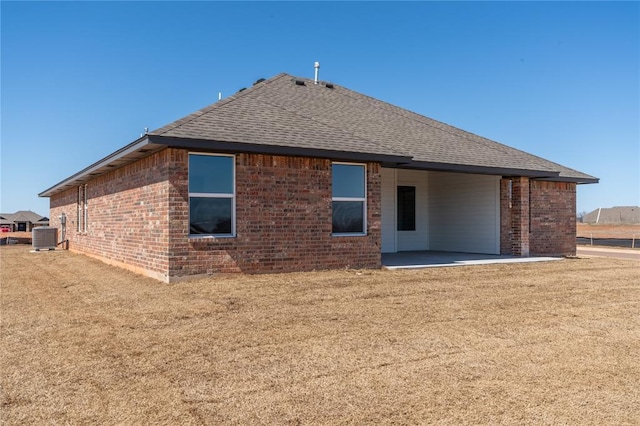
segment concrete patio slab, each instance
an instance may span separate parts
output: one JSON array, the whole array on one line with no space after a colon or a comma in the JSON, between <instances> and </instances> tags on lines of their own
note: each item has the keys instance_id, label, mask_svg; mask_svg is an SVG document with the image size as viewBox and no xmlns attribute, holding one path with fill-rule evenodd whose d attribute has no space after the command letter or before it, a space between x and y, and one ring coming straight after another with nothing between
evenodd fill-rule
<instances>
[{"instance_id":1,"label":"concrete patio slab","mask_svg":"<svg viewBox=\"0 0 640 426\"><path fill-rule=\"evenodd\" d=\"M518 263L562 260L562 257L517 257L501 255L478 254L453 252L427 251L407 251L409 252L387 253L382 253L382 267L388 269L403 269L458 266L477 265L499 263Z\"/></svg>"}]
</instances>

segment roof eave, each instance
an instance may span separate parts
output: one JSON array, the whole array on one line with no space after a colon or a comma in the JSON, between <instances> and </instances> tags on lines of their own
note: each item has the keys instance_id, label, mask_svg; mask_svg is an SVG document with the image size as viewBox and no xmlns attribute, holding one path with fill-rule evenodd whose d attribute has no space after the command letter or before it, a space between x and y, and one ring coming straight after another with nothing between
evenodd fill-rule
<instances>
[{"instance_id":1,"label":"roof eave","mask_svg":"<svg viewBox=\"0 0 640 426\"><path fill-rule=\"evenodd\" d=\"M328 158L350 161L370 161L395 164L402 164L410 161L410 157L384 154L334 151L330 150L278 146L244 143L169 137L147 134L124 147L38 194L39 197L49 197L67 189L83 184L96 177L147 156L164 148L170 147L199 150L208 150L220 152L240 152L297 156L306 156Z\"/></svg>"},{"instance_id":2,"label":"roof eave","mask_svg":"<svg viewBox=\"0 0 640 426\"><path fill-rule=\"evenodd\" d=\"M592 177L575 177L559 176L555 178L539 178L535 180L562 182L566 182L580 184L594 184L599 183L600 178Z\"/></svg>"},{"instance_id":3,"label":"roof eave","mask_svg":"<svg viewBox=\"0 0 640 426\"><path fill-rule=\"evenodd\" d=\"M80 185L98 176L149 155L164 148L164 146L151 142L148 137L145 135L138 139L73 175L38 194L39 197L50 197L55 194L75 186Z\"/></svg>"},{"instance_id":4,"label":"roof eave","mask_svg":"<svg viewBox=\"0 0 640 426\"><path fill-rule=\"evenodd\" d=\"M248 153L325 158L348 161L367 161L398 165L409 163L412 157L399 155L345 151L339 151L315 148L295 147L275 145L268 145L246 142L236 142L174 137L155 135L148 135L150 142L164 145L168 147L204 151L210 151L236 153Z\"/></svg>"},{"instance_id":5,"label":"roof eave","mask_svg":"<svg viewBox=\"0 0 640 426\"><path fill-rule=\"evenodd\" d=\"M547 178L551 180L557 180L561 172L543 170L523 169L487 166L447 163L416 161L411 162L400 167L402 168L417 169L435 171L459 173L478 174L509 176L520 176L532 178Z\"/></svg>"}]
</instances>

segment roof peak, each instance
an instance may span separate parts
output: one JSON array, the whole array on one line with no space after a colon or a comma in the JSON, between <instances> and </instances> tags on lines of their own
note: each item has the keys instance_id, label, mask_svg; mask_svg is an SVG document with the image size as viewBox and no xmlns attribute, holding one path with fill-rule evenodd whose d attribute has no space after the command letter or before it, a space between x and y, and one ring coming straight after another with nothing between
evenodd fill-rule
<instances>
[{"instance_id":1,"label":"roof peak","mask_svg":"<svg viewBox=\"0 0 640 426\"><path fill-rule=\"evenodd\" d=\"M335 84L306 77L301 77L282 72L272 77L258 80L251 86L152 131L125 147L41 194L42 197L66 185L85 179L89 169L104 168L113 161L134 161L147 153L170 146L194 149L220 150L227 152L256 152L284 155L304 155L346 160L377 161L387 166L469 173L480 173L507 176L522 176L580 183L596 183L598 179L537 156L477 135L392 104ZM128 151L139 153L129 157Z\"/></svg>"}]
</instances>

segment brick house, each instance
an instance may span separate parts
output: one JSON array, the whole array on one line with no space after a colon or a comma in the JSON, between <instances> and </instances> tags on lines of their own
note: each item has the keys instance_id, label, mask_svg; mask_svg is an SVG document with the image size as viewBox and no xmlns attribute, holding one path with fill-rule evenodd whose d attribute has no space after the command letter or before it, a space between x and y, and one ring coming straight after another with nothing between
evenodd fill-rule
<instances>
[{"instance_id":1,"label":"brick house","mask_svg":"<svg viewBox=\"0 0 640 426\"><path fill-rule=\"evenodd\" d=\"M36 227L49 225L49 219L29 210L23 210L13 213L0 213L0 227L8 229L11 232L31 232Z\"/></svg>"},{"instance_id":2,"label":"brick house","mask_svg":"<svg viewBox=\"0 0 640 426\"><path fill-rule=\"evenodd\" d=\"M576 184L597 183L596 178L333 84L279 74L148 134L39 194L50 199L51 226L61 227L61 217L66 217L66 235L71 249L167 282L188 276L226 272L248 272L299 271L336 268L380 268L382 252L434 250L526 256L575 254Z\"/></svg>"}]
</instances>

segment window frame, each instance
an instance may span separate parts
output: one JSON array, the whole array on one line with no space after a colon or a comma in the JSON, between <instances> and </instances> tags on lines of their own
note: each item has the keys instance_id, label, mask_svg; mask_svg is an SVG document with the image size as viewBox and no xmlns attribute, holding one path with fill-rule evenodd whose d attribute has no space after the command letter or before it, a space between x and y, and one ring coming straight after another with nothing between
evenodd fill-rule
<instances>
[{"instance_id":1,"label":"window frame","mask_svg":"<svg viewBox=\"0 0 640 426\"><path fill-rule=\"evenodd\" d=\"M87 186L88 184L84 184L77 187L77 212L76 231L79 233L86 233L88 230L87 222L88 218Z\"/></svg>"},{"instance_id":2,"label":"window frame","mask_svg":"<svg viewBox=\"0 0 640 426\"><path fill-rule=\"evenodd\" d=\"M331 163L332 171L331 175L332 187L331 186L332 194L332 236L340 237L347 236L345 237L356 236L367 236L368 225L367 220L367 196L368 192L367 183L367 163L356 163L335 161ZM335 165L359 166L363 168L363 197L334 197L333 178L333 166ZM333 202L362 202L363 228L361 232L333 232Z\"/></svg>"},{"instance_id":3,"label":"window frame","mask_svg":"<svg viewBox=\"0 0 640 426\"><path fill-rule=\"evenodd\" d=\"M188 239L218 238L232 238L236 237L236 195L237 191L236 186L236 156L232 154L212 153L202 152L188 152L187 167L188 171L187 175L188 207ZM191 171L191 156L200 156L227 157L232 159L232 193L198 192L190 192L190 185L189 178ZM191 198L204 198L231 199L231 233L227 233L191 234Z\"/></svg>"},{"instance_id":4,"label":"window frame","mask_svg":"<svg viewBox=\"0 0 640 426\"><path fill-rule=\"evenodd\" d=\"M88 203L87 188L87 184L84 184L83 187L83 232L88 232Z\"/></svg>"},{"instance_id":5,"label":"window frame","mask_svg":"<svg viewBox=\"0 0 640 426\"><path fill-rule=\"evenodd\" d=\"M82 198L82 185L77 186L76 213L77 218L76 223L76 232L80 233L81 231L81 225L83 221L82 204L81 202Z\"/></svg>"}]
</instances>

